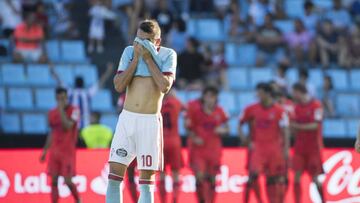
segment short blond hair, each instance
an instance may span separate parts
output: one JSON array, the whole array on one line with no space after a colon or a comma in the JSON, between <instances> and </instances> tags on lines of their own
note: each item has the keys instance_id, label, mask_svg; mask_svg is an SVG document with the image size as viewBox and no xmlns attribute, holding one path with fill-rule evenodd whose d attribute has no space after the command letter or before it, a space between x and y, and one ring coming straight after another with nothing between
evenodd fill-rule
<instances>
[{"instance_id":1,"label":"short blond hair","mask_svg":"<svg viewBox=\"0 0 360 203\"><path fill-rule=\"evenodd\" d=\"M144 32L152 35L154 39L159 39L161 36L161 30L159 25L157 21L152 19L147 19L145 20L140 22L139 26L139 30L140 29Z\"/></svg>"}]
</instances>

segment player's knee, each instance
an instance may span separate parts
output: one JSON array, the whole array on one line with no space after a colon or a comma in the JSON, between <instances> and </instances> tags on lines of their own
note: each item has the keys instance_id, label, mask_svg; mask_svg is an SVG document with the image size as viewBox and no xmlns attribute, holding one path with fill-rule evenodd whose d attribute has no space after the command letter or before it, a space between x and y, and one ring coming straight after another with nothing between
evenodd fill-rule
<instances>
[{"instance_id":1,"label":"player's knee","mask_svg":"<svg viewBox=\"0 0 360 203\"><path fill-rule=\"evenodd\" d=\"M301 173L299 172L295 172L294 181L296 183L300 183Z\"/></svg>"},{"instance_id":2,"label":"player's knee","mask_svg":"<svg viewBox=\"0 0 360 203\"><path fill-rule=\"evenodd\" d=\"M155 180L155 171L151 170L141 170L140 173L140 179L145 180Z\"/></svg>"},{"instance_id":3,"label":"player's knee","mask_svg":"<svg viewBox=\"0 0 360 203\"><path fill-rule=\"evenodd\" d=\"M247 182L248 186L252 186L254 182L256 182L258 178L258 174L254 173L253 173L249 175L248 184Z\"/></svg>"},{"instance_id":4,"label":"player's knee","mask_svg":"<svg viewBox=\"0 0 360 203\"><path fill-rule=\"evenodd\" d=\"M111 174L114 174L118 176L124 177L125 171L126 173L127 166L123 164L111 162L110 164L109 162L109 170Z\"/></svg>"},{"instance_id":5,"label":"player's knee","mask_svg":"<svg viewBox=\"0 0 360 203\"><path fill-rule=\"evenodd\" d=\"M70 178L65 178L65 180L64 180L66 185L69 186L73 184L72 179Z\"/></svg>"},{"instance_id":6,"label":"player's knee","mask_svg":"<svg viewBox=\"0 0 360 203\"><path fill-rule=\"evenodd\" d=\"M269 176L267 177L266 178L266 184L269 185L273 185L277 183L277 178L279 177L275 176Z\"/></svg>"}]
</instances>

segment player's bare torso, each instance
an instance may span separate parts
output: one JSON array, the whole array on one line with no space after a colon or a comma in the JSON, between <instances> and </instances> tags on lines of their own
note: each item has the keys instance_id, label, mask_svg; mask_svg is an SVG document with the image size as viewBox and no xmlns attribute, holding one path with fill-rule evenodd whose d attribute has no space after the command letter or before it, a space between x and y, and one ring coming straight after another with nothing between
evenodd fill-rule
<instances>
[{"instance_id":1,"label":"player's bare torso","mask_svg":"<svg viewBox=\"0 0 360 203\"><path fill-rule=\"evenodd\" d=\"M159 89L155 83L152 77L144 77L134 76L126 91L126 97L124 107L125 110L137 113L148 114L152 114L159 113L161 109L162 101L164 95Z\"/></svg>"}]
</instances>

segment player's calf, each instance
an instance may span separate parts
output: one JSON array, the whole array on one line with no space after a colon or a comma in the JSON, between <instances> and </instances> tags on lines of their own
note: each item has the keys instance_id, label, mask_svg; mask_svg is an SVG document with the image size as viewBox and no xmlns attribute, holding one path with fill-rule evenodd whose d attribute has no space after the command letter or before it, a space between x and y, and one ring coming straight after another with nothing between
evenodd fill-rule
<instances>
[{"instance_id":1,"label":"player's calf","mask_svg":"<svg viewBox=\"0 0 360 203\"><path fill-rule=\"evenodd\" d=\"M139 186L140 184L140 194L139 198L138 203L154 203L154 199L155 183L155 171L149 170L141 170L140 173Z\"/></svg>"},{"instance_id":2,"label":"player's calf","mask_svg":"<svg viewBox=\"0 0 360 203\"><path fill-rule=\"evenodd\" d=\"M77 202L81 201L80 200L79 194L77 190L76 186L72 181L72 177L66 177L64 178L65 180L65 184L67 185L71 192L73 196L76 201Z\"/></svg>"},{"instance_id":3,"label":"player's calf","mask_svg":"<svg viewBox=\"0 0 360 203\"><path fill-rule=\"evenodd\" d=\"M112 162L111 164L110 162L110 171L108 177L108 183L106 195L106 203L123 203L122 194L120 191L120 186L123 180L123 179L127 166L122 164Z\"/></svg>"},{"instance_id":4,"label":"player's calf","mask_svg":"<svg viewBox=\"0 0 360 203\"><path fill-rule=\"evenodd\" d=\"M314 176L313 179L313 181L315 184L319 193L322 203L323 203L327 202L325 200L323 189L322 184L319 180L318 176Z\"/></svg>"},{"instance_id":5,"label":"player's calf","mask_svg":"<svg viewBox=\"0 0 360 203\"><path fill-rule=\"evenodd\" d=\"M58 183L58 176L54 176L52 177L51 188L51 202L53 203L57 203L59 198Z\"/></svg>"}]
</instances>

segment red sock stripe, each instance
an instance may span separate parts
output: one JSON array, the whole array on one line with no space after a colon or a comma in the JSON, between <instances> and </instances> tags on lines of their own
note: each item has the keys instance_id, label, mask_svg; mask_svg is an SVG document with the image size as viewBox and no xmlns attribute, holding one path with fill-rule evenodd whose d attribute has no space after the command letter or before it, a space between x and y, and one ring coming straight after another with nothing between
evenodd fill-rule
<instances>
[{"instance_id":1,"label":"red sock stripe","mask_svg":"<svg viewBox=\"0 0 360 203\"><path fill-rule=\"evenodd\" d=\"M123 177L113 174L109 174L108 177L108 179L110 179L118 181L123 181Z\"/></svg>"},{"instance_id":2,"label":"red sock stripe","mask_svg":"<svg viewBox=\"0 0 360 203\"><path fill-rule=\"evenodd\" d=\"M155 181L149 180L139 180L139 184L145 184L154 185L155 183Z\"/></svg>"}]
</instances>

